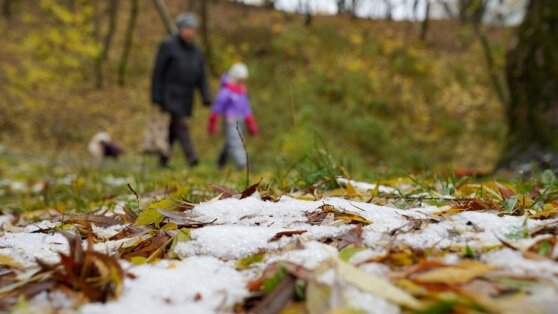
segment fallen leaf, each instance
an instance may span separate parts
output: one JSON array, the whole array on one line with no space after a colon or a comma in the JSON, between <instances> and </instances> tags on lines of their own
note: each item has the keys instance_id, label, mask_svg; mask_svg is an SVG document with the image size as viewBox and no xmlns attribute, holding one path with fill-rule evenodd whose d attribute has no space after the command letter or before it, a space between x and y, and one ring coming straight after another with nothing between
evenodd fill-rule
<instances>
[{"instance_id":1,"label":"fallen leaf","mask_svg":"<svg viewBox=\"0 0 558 314\"><path fill-rule=\"evenodd\" d=\"M67 216L64 218L64 222L69 223L75 223L83 225L89 227L91 223L93 223L98 226L107 227L122 224L122 222L114 218L105 216L97 215L74 215L72 216Z\"/></svg>"},{"instance_id":2,"label":"fallen leaf","mask_svg":"<svg viewBox=\"0 0 558 314\"><path fill-rule=\"evenodd\" d=\"M341 260L337 260L336 265L336 269L339 276L348 283L362 290L386 299L390 302L404 306L414 310L422 309L422 304L411 295L397 287L391 283L372 274L365 272L350 264Z\"/></svg>"},{"instance_id":3,"label":"fallen leaf","mask_svg":"<svg viewBox=\"0 0 558 314\"><path fill-rule=\"evenodd\" d=\"M412 280L416 282L429 283L458 284L465 283L482 276L496 268L495 266L486 264L479 262L465 262L461 264L438 268L413 276Z\"/></svg>"},{"instance_id":4,"label":"fallen leaf","mask_svg":"<svg viewBox=\"0 0 558 314\"><path fill-rule=\"evenodd\" d=\"M260 181L250 186L244 190L241 194L240 199L243 199L249 197L254 194L257 190L258 187L261 183L263 179L263 177Z\"/></svg>"},{"instance_id":5,"label":"fallen leaf","mask_svg":"<svg viewBox=\"0 0 558 314\"><path fill-rule=\"evenodd\" d=\"M223 186L214 183L209 185L212 189L220 193L222 195L218 198L220 199L224 199L233 197L240 194L240 193L236 191Z\"/></svg>"},{"instance_id":6,"label":"fallen leaf","mask_svg":"<svg viewBox=\"0 0 558 314\"><path fill-rule=\"evenodd\" d=\"M243 270L249 268L252 264L259 263L263 261L265 257L265 253L258 253L239 260L236 263L236 269L241 270Z\"/></svg>"},{"instance_id":7,"label":"fallen leaf","mask_svg":"<svg viewBox=\"0 0 558 314\"><path fill-rule=\"evenodd\" d=\"M348 262L352 256L364 250L365 250L365 248L352 246L346 246L346 247L342 249L339 253L339 258L344 261Z\"/></svg>"},{"instance_id":8,"label":"fallen leaf","mask_svg":"<svg viewBox=\"0 0 558 314\"><path fill-rule=\"evenodd\" d=\"M272 242L277 241L283 237L287 236L288 237L295 235L299 235L304 233L308 231L306 230L293 230L289 231L283 231L279 232L272 237L269 241L270 242Z\"/></svg>"},{"instance_id":9,"label":"fallen leaf","mask_svg":"<svg viewBox=\"0 0 558 314\"><path fill-rule=\"evenodd\" d=\"M19 270L23 270L25 269L23 265L16 261L10 256L4 255L0 255L0 266L7 266L7 267Z\"/></svg>"},{"instance_id":10,"label":"fallen leaf","mask_svg":"<svg viewBox=\"0 0 558 314\"><path fill-rule=\"evenodd\" d=\"M501 197L505 200L512 198L512 197L517 194L510 188L504 185L497 182L495 182Z\"/></svg>"}]
</instances>

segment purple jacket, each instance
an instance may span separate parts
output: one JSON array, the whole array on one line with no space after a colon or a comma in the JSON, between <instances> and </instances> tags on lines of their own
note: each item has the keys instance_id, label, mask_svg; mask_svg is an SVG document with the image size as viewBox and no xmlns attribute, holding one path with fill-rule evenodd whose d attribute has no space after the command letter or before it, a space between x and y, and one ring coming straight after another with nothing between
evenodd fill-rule
<instances>
[{"instance_id":1,"label":"purple jacket","mask_svg":"<svg viewBox=\"0 0 558 314\"><path fill-rule=\"evenodd\" d=\"M245 89L233 84L227 82L226 74L221 77L221 86L214 102L211 113L226 117L244 118L252 116L252 112L249 100Z\"/></svg>"}]
</instances>

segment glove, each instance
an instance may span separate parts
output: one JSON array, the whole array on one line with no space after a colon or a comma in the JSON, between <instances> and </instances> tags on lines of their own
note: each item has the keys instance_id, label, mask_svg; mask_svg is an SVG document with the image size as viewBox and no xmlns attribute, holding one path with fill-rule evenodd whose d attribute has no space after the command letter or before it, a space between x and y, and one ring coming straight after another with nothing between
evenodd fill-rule
<instances>
[{"instance_id":1,"label":"glove","mask_svg":"<svg viewBox=\"0 0 558 314\"><path fill-rule=\"evenodd\" d=\"M217 129L218 116L217 113L212 113L209 120L208 127L208 132L211 134L215 134Z\"/></svg>"},{"instance_id":2,"label":"glove","mask_svg":"<svg viewBox=\"0 0 558 314\"><path fill-rule=\"evenodd\" d=\"M254 117L250 115L245 118L245 120L248 130L251 135L256 135L258 134L258 130Z\"/></svg>"}]
</instances>

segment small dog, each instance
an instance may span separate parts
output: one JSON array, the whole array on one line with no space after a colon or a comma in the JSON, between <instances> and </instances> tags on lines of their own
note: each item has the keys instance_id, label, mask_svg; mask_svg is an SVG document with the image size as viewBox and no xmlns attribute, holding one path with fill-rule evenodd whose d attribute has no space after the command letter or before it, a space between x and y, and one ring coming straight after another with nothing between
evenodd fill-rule
<instances>
[{"instance_id":1,"label":"small dog","mask_svg":"<svg viewBox=\"0 0 558 314\"><path fill-rule=\"evenodd\" d=\"M112 140L111 136L105 132L99 132L93 136L91 140L88 145L88 150L95 159L99 162L110 158L114 159L118 159L123 152L122 148Z\"/></svg>"}]
</instances>

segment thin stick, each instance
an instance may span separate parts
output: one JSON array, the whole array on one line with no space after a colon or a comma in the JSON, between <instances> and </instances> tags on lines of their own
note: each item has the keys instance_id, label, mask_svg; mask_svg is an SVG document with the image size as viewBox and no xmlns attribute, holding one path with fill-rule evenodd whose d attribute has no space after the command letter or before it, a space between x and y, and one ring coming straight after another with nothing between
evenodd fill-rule
<instances>
[{"instance_id":1,"label":"thin stick","mask_svg":"<svg viewBox=\"0 0 558 314\"><path fill-rule=\"evenodd\" d=\"M242 141L244 149L246 160L246 181L245 188L248 188L250 184L250 163L249 156L245 139L244 138L240 129L239 122L237 122L236 128L239 135Z\"/></svg>"}]
</instances>

